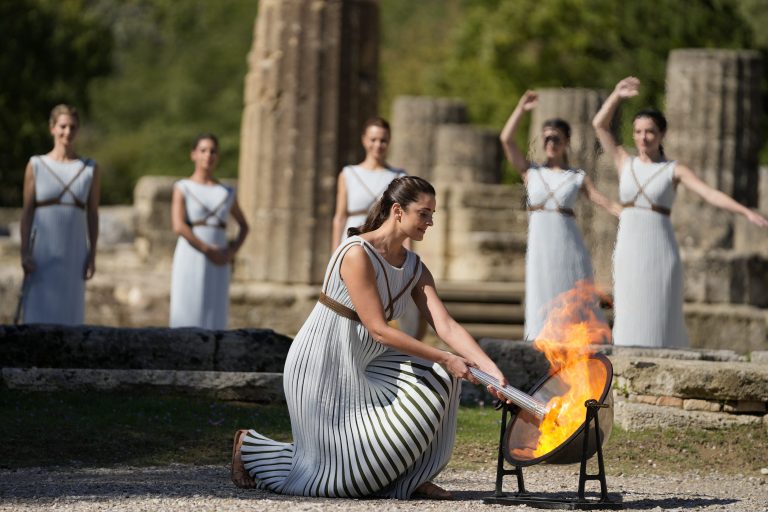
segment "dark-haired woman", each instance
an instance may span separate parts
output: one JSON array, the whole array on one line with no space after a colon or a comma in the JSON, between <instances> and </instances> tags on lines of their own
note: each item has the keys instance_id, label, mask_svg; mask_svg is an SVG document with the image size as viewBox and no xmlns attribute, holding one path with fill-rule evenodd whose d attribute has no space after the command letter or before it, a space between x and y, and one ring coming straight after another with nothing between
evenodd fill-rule
<instances>
[{"instance_id":1,"label":"dark-haired woman","mask_svg":"<svg viewBox=\"0 0 768 512\"><path fill-rule=\"evenodd\" d=\"M170 327L198 327L210 329L224 329L228 326L230 265L246 237L249 228L236 199L235 190L220 183L213 175L219 156L218 140L213 134L202 134L194 141L190 157L194 165L194 171L189 178L178 181L173 187L171 218L174 231L178 236L173 262L170 305ZM239 225L239 233L235 241L228 243L226 235L226 225L230 214Z\"/></svg>"},{"instance_id":2,"label":"dark-haired woman","mask_svg":"<svg viewBox=\"0 0 768 512\"><path fill-rule=\"evenodd\" d=\"M521 98L501 132L500 138L509 162L520 172L526 186L529 218L526 265L525 312L525 339L534 340L545 324L552 301L560 294L574 288L578 281L593 281L593 273L591 260L578 227L575 221L573 208L580 192L584 193L591 201L615 215L621 211L619 205L598 192L585 172L569 167L567 152L570 139L570 126L563 119L552 119L545 121L542 127L542 138L546 161L542 164L530 163L515 142L515 134L524 114L534 108L539 100L535 91L527 91ZM596 320L604 321L597 295L593 295L594 303L591 309Z\"/></svg>"},{"instance_id":3,"label":"dark-haired woman","mask_svg":"<svg viewBox=\"0 0 768 512\"><path fill-rule=\"evenodd\" d=\"M279 443L250 430L237 432L233 453L233 481L240 487L262 487L282 494L334 497L380 496L404 499L412 497L450 499L451 495L431 482L449 460L454 442L460 379L472 379L468 368L475 365L506 383L503 375L467 332L451 318L436 293L433 277L415 254L404 247L405 240L422 240L435 212L435 190L422 178L405 176L392 181L359 229L335 250L327 269L320 300L292 343L284 368L284 388L292 425L293 443ZM413 299L438 334L458 355L426 345L387 324L402 314L408 297Z\"/></svg>"},{"instance_id":4,"label":"dark-haired woman","mask_svg":"<svg viewBox=\"0 0 768 512\"><path fill-rule=\"evenodd\" d=\"M768 227L768 221L760 215L741 205L725 194L707 185L687 166L666 158L662 144L667 124L663 114L654 110L645 110L638 113L633 119L633 138L638 156L630 155L625 148L615 141L609 128L610 120L621 101L637 95L641 81L634 77L627 77L619 82L592 122L603 149L612 156L619 175L619 194L624 208L621 214L614 257L614 307L615 315L613 335L615 344L660 347L685 347L689 343L683 315L683 289L681 260L670 217L676 186L682 184L714 206L743 215L750 221L760 226Z\"/></svg>"},{"instance_id":5,"label":"dark-haired woman","mask_svg":"<svg viewBox=\"0 0 768 512\"><path fill-rule=\"evenodd\" d=\"M85 281L94 276L98 231L98 208L100 193L100 179L97 165L93 160L78 156L73 146L79 127L79 115L74 107L62 104L52 108L48 125L53 139L53 148L45 155L33 156L27 165L24 182L21 227L21 258L28 285L24 306L24 322L75 325L84 323Z\"/></svg>"}]
</instances>

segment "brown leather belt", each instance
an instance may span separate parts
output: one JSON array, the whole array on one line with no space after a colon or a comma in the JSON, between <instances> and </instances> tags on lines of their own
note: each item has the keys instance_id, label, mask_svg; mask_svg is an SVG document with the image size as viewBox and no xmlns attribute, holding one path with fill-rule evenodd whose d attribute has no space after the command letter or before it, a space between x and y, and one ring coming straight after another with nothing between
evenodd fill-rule
<instances>
[{"instance_id":1,"label":"brown leather belt","mask_svg":"<svg viewBox=\"0 0 768 512\"><path fill-rule=\"evenodd\" d=\"M536 206L532 206L527 208L528 212L541 211L546 211L559 213L565 216L569 216L574 217L575 213L573 209L560 207L551 209L547 209L542 205L538 205Z\"/></svg>"},{"instance_id":2,"label":"brown leather belt","mask_svg":"<svg viewBox=\"0 0 768 512\"><path fill-rule=\"evenodd\" d=\"M630 201L632 202L621 203L622 206L626 208L638 208L651 210L658 213L663 215L670 216L671 214L671 209L661 206L655 204L651 204L651 205L647 207L643 206L637 206L634 201Z\"/></svg>"},{"instance_id":3,"label":"brown leather belt","mask_svg":"<svg viewBox=\"0 0 768 512\"><path fill-rule=\"evenodd\" d=\"M341 316L360 323L361 321L356 311L340 303L326 295L325 293L321 292L319 297L318 302L324 305Z\"/></svg>"}]
</instances>

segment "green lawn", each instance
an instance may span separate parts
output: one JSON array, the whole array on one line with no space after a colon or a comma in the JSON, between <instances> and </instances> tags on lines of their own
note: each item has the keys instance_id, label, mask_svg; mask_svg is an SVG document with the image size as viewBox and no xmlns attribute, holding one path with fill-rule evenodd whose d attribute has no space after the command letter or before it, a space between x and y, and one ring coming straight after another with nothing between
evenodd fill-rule
<instances>
[{"instance_id":1,"label":"green lawn","mask_svg":"<svg viewBox=\"0 0 768 512\"><path fill-rule=\"evenodd\" d=\"M160 394L149 392L142 396L119 393L23 393L0 389L0 466L7 468L48 465L164 465L172 463L225 464L230 458L232 433L238 428L253 428L264 434L279 440L290 440L290 425L285 407L216 401L209 399ZM626 432L616 428L604 449L608 473L669 473L696 469L748 474L768 465L768 431L763 426L719 431L690 430ZM461 407L459 414L457 439L451 466L465 468L486 468L495 466L500 413L488 407Z\"/></svg>"}]
</instances>

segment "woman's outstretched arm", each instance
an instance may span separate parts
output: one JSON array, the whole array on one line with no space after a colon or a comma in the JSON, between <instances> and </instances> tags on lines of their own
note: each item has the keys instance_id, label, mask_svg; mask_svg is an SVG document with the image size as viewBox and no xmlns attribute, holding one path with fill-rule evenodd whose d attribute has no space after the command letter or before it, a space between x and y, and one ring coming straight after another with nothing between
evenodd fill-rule
<instances>
[{"instance_id":1,"label":"woman's outstretched arm","mask_svg":"<svg viewBox=\"0 0 768 512\"><path fill-rule=\"evenodd\" d=\"M742 205L726 194L710 186L703 181L688 167L679 163L675 168L675 178L687 188L701 197L710 204L719 208L744 216L752 223L764 228L768 227L768 220L758 213Z\"/></svg>"},{"instance_id":2,"label":"woman's outstretched arm","mask_svg":"<svg viewBox=\"0 0 768 512\"><path fill-rule=\"evenodd\" d=\"M617 217L619 216L622 210L622 206L617 202L610 199L599 191L595 186L591 179L587 176L585 176L583 181L582 190L587 197L591 201L596 205L604 209L611 214Z\"/></svg>"}]
</instances>

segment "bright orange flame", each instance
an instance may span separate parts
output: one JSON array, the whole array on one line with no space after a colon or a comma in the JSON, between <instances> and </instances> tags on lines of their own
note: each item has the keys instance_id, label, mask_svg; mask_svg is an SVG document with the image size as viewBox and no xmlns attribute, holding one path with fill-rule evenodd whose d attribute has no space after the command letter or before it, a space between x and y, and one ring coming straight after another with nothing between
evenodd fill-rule
<instances>
[{"instance_id":1,"label":"bright orange flame","mask_svg":"<svg viewBox=\"0 0 768 512\"><path fill-rule=\"evenodd\" d=\"M585 421L585 401L589 399L599 399L606 383L606 376L604 371L597 375L589 370L595 366L588 364L591 344L609 343L611 339L610 329L606 323L598 319L596 312L599 307L600 294L590 281L577 281L575 288L561 294L548 305L550 311L546 323L534 343L534 347L544 353L554 371L558 371L558 378L569 387L564 394L551 398L547 405L549 411L539 426L538 444L533 454L538 457L546 454L563 444Z\"/></svg>"}]
</instances>

